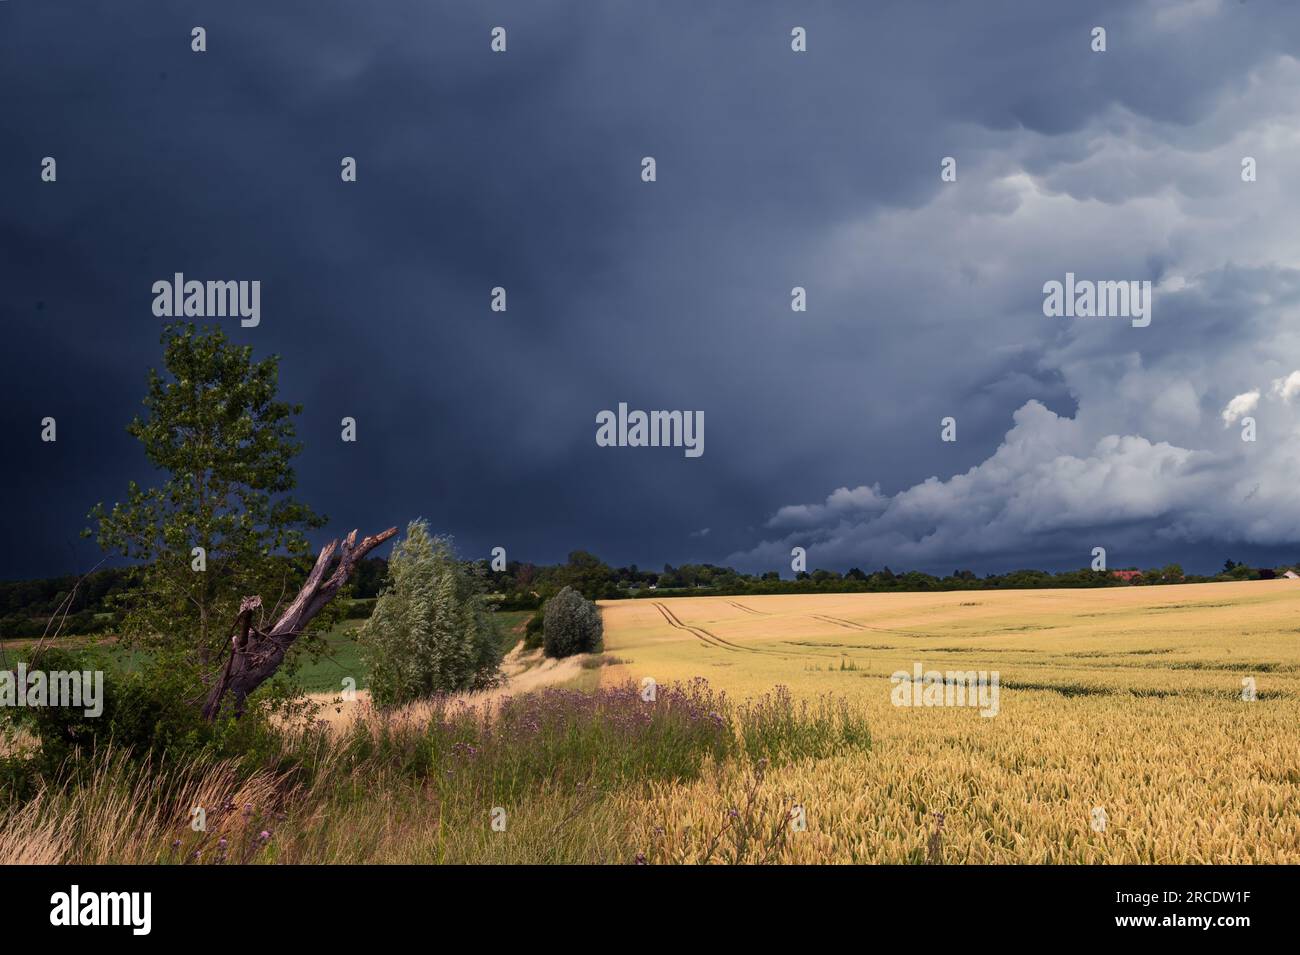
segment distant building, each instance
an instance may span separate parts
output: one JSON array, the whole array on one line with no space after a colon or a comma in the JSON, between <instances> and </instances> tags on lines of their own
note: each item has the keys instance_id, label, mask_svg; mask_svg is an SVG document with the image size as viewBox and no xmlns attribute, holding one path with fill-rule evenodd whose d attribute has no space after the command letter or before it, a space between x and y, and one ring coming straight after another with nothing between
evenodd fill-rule
<instances>
[{"instance_id":1,"label":"distant building","mask_svg":"<svg viewBox=\"0 0 1300 955\"><path fill-rule=\"evenodd\" d=\"M1128 583L1132 583L1136 579L1141 578L1141 571L1137 570L1117 570L1112 572L1112 576L1122 580Z\"/></svg>"},{"instance_id":2,"label":"distant building","mask_svg":"<svg viewBox=\"0 0 1300 955\"><path fill-rule=\"evenodd\" d=\"M1285 572L1284 577L1288 579L1300 579L1300 574L1295 573L1294 571L1289 570Z\"/></svg>"}]
</instances>

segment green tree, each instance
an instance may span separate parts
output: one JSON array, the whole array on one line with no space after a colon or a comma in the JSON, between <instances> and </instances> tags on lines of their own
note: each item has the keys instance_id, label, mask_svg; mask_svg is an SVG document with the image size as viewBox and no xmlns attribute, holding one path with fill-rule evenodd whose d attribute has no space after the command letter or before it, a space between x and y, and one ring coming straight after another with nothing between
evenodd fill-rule
<instances>
[{"instance_id":1,"label":"green tree","mask_svg":"<svg viewBox=\"0 0 1300 955\"><path fill-rule=\"evenodd\" d=\"M141 442L148 462L160 472L161 484L147 488L131 481L126 500L107 510L101 502L89 514L98 523L98 544L138 562L132 572L134 585L119 594L123 640L153 647L169 666L181 661L205 669L225 655L231 627L243 595L265 595L268 610L279 594L291 598L312 560L305 531L322 526L326 520L289 496L297 481L290 461L299 452L292 419L302 407L277 400L278 356L253 361L251 347L232 344L219 329L170 324L162 335L164 373L150 369L144 416L137 416L126 430Z\"/></svg>"},{"instance_id":2,"label":"green tree","mask_svg":"<svg viewBox=\"0 0 1300 955\"><path fill-rule=\"evenodd\" d=\"M552 657L566 657L574 654L600 652L603 648L603 624L597 607L572 588L567 586L547 602L544 613L543 642L545 655Z\"/></svg>"},{"instance_id":3,"label":"green tree","mask_svg":"<svg viewBox=\"0 0 1300 955\"><path fill-rule=\"evenodd\" d=\"M575 550L568 555L568 563L560 568L557 576L559 585L571 587L591 599L605 595L605 585L613 579L613 570L595 556L583 550Z\"/></svg>"},{"instance_id":4,"label":"green tree","mask_svg":"<svg viewBox=\"0 0 1300 955\"><path fill-rule=\"evenodd\" d=\"M370 686L373 702L382 707L399 705L434 694L487 688L497 681L502 652L500 637L484 594L483 581L457 560L450 539L430 536L426 522L416 520L408 526L406 538L395 546L388 565L390 579L359 635L362 650L370 666Z\"/></svg>"}]
</instances>

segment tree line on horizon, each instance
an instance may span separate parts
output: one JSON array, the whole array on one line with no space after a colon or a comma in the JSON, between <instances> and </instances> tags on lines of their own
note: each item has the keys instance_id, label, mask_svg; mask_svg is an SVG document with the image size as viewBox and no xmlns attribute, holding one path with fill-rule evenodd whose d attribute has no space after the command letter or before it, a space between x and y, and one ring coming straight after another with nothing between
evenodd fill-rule
<instances>
[{"instance_id":1,"label":"tree line on horizon","mask_svg":"<svg viewBox=\"0 0 1300 955\"><path fill-rule=\"evenodd\" d=\"M1176 563L1144 570L1134 567L1101 572L1083 569L1054 572L1032 569L980 576L969 570L957 570L942 577L920 571L894 572L888 567L868 573L854 566L846 572L818 569L783 579L775 570L753 575L715 564L665 564L661 571L642 569L635 564L614 568L585 550L572 551L565 563L549 565L510 560L503 570L493 571L487 559L463 561L466 569L482 579L493 606L501 610L534 610L567 586L591 600L681 596L703 592L731 596L774 594L902 592L1135 586L1267 579L1293 569L1300 573L1300 564L1275 568L1255 568L1228 558L1219 574L1189 575ZM40 637L52 615L67 613L65 633L88 634L111 632L118 623L117 598L139 584L131 566L103 568L81 577L70 575L0 582L0 638ZM389 577L389 561L383 557L371 557L357 563L343 616L366 618ZM1129 580L1117 575L1117 570L1138 572Z\"/></svg>"}]
</instances>

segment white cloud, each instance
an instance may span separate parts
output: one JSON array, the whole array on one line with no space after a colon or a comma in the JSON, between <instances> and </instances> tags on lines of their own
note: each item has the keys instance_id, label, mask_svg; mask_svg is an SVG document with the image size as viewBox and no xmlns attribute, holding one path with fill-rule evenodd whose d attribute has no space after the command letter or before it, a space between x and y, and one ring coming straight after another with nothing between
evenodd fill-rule
<instances>
[{"instance_id":1,"label":"white cloud","mask_svg":"<svg viewBox=\"0 0 1300 955\"><path fill-rule=\"evenodd\" d=\"M1283 400L1288 401L1300 392L1300 371L1293 371L1288 376L1274 380L1273 385L1273 391L1275 395Z\"/></svg>"},{"instance_id":2,"label":"white cloud","mask_svg":"<svg viewBox=\"0 0 1300 955\"><path fill-rule=\"evenodd\" d=\"M818 526L830 520L836 520L878 513L887 505L887 499L881 494L879 484L871 487L859 486L852 489L841 487L829 494L824 503L817 505L794 505L781 508L767 523L768 528L780 529Z\"/></svg>"},{"instance_id":3,"label":"white cloud","mask_svg":"<svg viewBox=\"0 0 1300 955\"><path fill-rule=\"evenodd\" d=\"M1015 412L1013 425L996 451L981 464L946 480L932 477L889 497L874 489L838 490L822 505L784 507L768 526L787 533L728 559L744 564L774 564L795 544L808 548L811 567L855 563L942 567L963 560L1024 555L1027 566L1042 551L1076 555L1078 567L1085 565L1092 546L1106 546L1115 560L1149 547L1154 540L1183 543L1208 539L1273 544L1290 542L1300 531L1300 501L1291 491L1300 456L1294 441L1281 440L1259 446L1214 438L1208 413L1202 417L1202 447L1187 447L1134 434L1097 434L1087 423L1093 415L1061 416L1033 400ZM871 507L849 510L829 504L838 495L851 495L870 490Z\"/></svg>"},{"instance_id":4,"label":"white cloud","mask_svg":"<svg viewBox=\"0 0 1300 955\"><path fill-rule=\"evenodd\" d=\"M1250 414L1258 405L1260 398L1260 392L1257 388L1248 392L1237 395L1231 399L1222 411L1221 416L1226 428L1244 416Z\"/></svg>"}]
</instances>

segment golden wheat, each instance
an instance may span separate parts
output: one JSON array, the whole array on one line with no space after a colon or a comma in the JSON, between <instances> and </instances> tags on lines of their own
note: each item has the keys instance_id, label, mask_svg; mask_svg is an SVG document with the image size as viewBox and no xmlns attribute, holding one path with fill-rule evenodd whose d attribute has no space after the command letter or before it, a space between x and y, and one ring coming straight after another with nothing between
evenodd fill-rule
<instances>
[{"instance_id":1,"label":"golden wheat","mask_svg":"<svg viewBox=\"0 0 1300 955\"><path fill-rule=\"evenodd\" d=\"M1300 862L1300 590L1291 580L1102 590L744 597L604 602L607 649L627 662L607 676L664 682L702 676L736 696L750 696L784 683L797 695L840 694L867 713L873 739L871 751L773 768L762 785L767 811L797 803L807 816L807 830L790 834L779 855L788 862L924 862L1179 863ZM690 784L656 786L651 795L622 796L639 844L683 860L703 857L709 825L742 801L745 769L733 765ZM928 670L999 671L1000 713L990 719L969 708L900 708L891 704L889 674L920 663ZM1243 700L1243 679L1253 678L1258 698ZM1105 827L1092 826L1098 807L1105 813Z\"/></svg>"}]
</instances>

